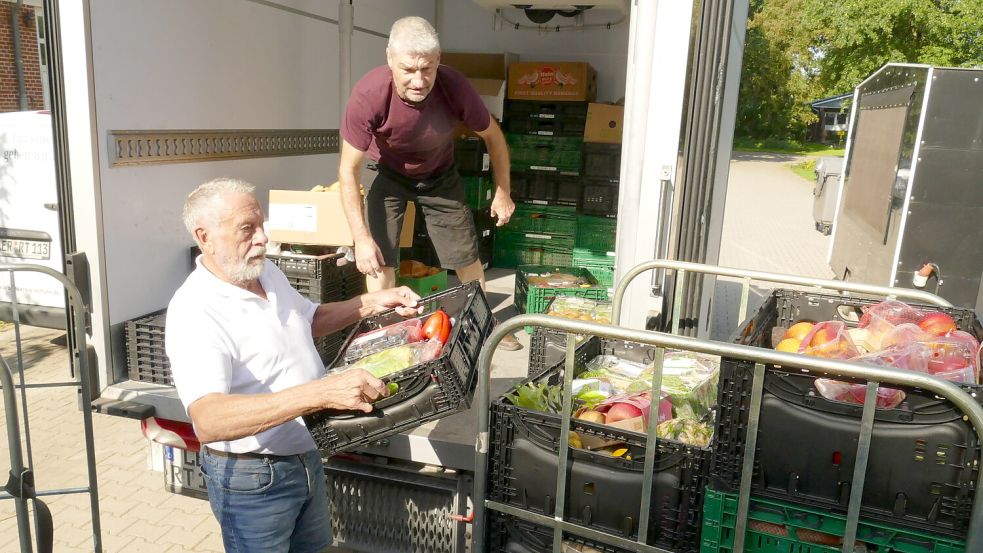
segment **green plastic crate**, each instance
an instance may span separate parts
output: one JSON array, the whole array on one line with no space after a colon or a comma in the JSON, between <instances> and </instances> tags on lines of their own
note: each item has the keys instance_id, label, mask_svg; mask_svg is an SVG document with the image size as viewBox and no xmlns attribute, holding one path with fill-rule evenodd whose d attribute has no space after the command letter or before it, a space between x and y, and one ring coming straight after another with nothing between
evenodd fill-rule
<instances>
[{"instance_id":1,"label":"green plastic crate","mask_svg":"<svg viewBox=\"0 0 983 553\"><path fill-rule=\"evenodd\" d=\"M572 251L572 266L579 267L587 269L597 280L598 284L609 287L613 285L615 260L614 252L610 251L604 252L597 252L584 248L575 247Z\"/></svg>"},{"instance_id":2,"label":"green plastic crate","mask_svg":"<svg viewBox=\"0 0 983 553\"><path fill-rule=\"evenodd\" d=\"M461 180L464 187L467 203L471 209L478 210L486 208L491 205L494 194L495 185L492 178L485 176L462 176Z\"/></svg>"},{"instance_id":3,"label":"green plastic crate","mask_svg":"<svg viewBox=\"0 0 983 553\"><path fill-rule=\"evenodd\" d=\"M602 252L615 251L617 223L615 219L585 215L579 215L576 219L576 228L575 247Z\"/></svg>"},{"instance_id":4,"label":"green plastic crate","mask_svg":"<svg viewBox=\"0 0 983 553\"><path fill-rule=\"evenodd\" d=\"M543 313L553 298L560 296L575 296L598 300L608 300L608 292L606 287L598 286L596 280L587 269L568 266L546 265L540 265L521 265L516 268L514 303L520 313ZM558 288L529 286L528 275L542 274L551 272L561 272L570 274L577 277L583 277L592 285L588 287L574 288ZM526 327L526 331L531 334L534 327Z\"/></svg>"},{"instance_id":5,"label":"green plastic crate","mask_svg":"<svg viewBox=\"0 0 983 553\"><path fill-rule=\"evenodd\" d=\"M493 266L501 268L514 268L520 265L546 265L567 266L571 264L572 258L573 238L534 233L524 233L501 229L496 232L496 237L494 245Z\"/></svg>"},{"instance_id":6,"label":"green plastic crate","mask_svg":"<svg viewBox=\"0 0 983 553\"><path fill-rule=\"evenodd\" d=\"M401 276L397 276L397 283L400 287L405 285L422 297L425 297L447 289L448 285L448 270L442 270L435 274L423 277L413 278L415 277Z\"/></svg>"},{"instance_id":7,"label":"green plastic crate","mask_svg":"<svg viewBox=\"0 0 983 553\"><path fill-rule=\"evenodd\" d=\"M546 137L509 133L505 133L510 151L510 159L513 170L535 170L556 171L574 174L580 174L582 165L582 152L583 142L582 138Z\"/></svg>"},{"instance_id":8,"label":"green plastic crate","mask_svg":"<svg viewBox=\"0 0 983 553\"><path fill-rule=\"evenodd\" d=\"M819 532L841 538L845 532L846 516L827 511L792 505L774 500L752 497L749 510L749 523L744 546L744 553L840 553L840 546L815 544L815 538L805 533ZM965 553L965 543L946 537L936 536L923 532L869 521L861 519L857 531L857 542L867 544L867 550L897 553ZM700 553L721 553L733 551L738 496L707 489L704 500L704 511Z\"/></svg>"},{"instance_id":9,"label":"green plastic crate","mask_svg":"<svg viewBox=\"0 0 983 553\"><path fill-rule=\"evenodd\" d=\"M515 203L515 209L509 222L503 229L516 232L531 233L540 233L552 235L562 235L571 239L575 237L578 220L575 207L559 206L551 206L523 203Z\"/></svg>"}]
</instances>

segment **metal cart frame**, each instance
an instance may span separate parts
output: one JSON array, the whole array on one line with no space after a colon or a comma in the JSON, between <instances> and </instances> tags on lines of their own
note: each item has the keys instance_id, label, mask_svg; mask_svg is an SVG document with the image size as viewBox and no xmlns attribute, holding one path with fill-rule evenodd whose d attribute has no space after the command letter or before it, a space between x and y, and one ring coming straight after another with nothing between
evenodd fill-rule
<instances>
[{"instance_id":1,"label":"metal cart frame","mask_svg":"<svg viewBox=\"0 0 983 553\"><path fill-rule=\"evenodd\" d=\"M648 524L654 455L646 455L637 542L563 520L566 491L566 479L558 476L554 517L545 516L486 499L489 443L489 383L491 363L496 347L503 337L526 325L546 327L567 332L562 414L558 475L567 474L575 343L572 335L581 334L641 343L658 347L655 358L652 397L659 397L665 348L674 348L754 362L751 401L735 531L734 553L742 553L747 525L753 467L766 364L802 367L836 376L867 381L853 480L842 547L843 553L853 553L873 428L877 386L882 383L921 388L946 398L961 409L983 443L983 409L976 400L953 383L923 374L845 361L810 357L741 345L699 339L543 315L521 315L503 322L495 329L480 354L477 399L478 432L475 445L474 516L472 552L485 552L486 510L490 509L553 528L554 533L553 552L560 553L562 532L566 531L609 545L643 553L670 553L647 544ZM751 280L757 280L890 297L911 299L945 307L952 306L948 301L927 292L737 269L666 260L653 260L633 267L617 285L613 305L613 322L619 322L621 305L626 288L635 277L648 270L667 269L677 271L677 290L681 290L688 272L743 278L744 282L740 308L742 321L745 317ZM983 498L981 491L975 495L966 543L966 551L983 551ZM680 294L674 297L672 330L678 332ZM646 441L647 449L654 445L655 425L649 425ZM977 490L983 488L982 470L978 476Z\"/></svg>"},{"instance_id":2,"label":"metal cart frame","mask_svg":"<svg viewBox=\"0 0 983 553\"><path fill-rule=\"evenodd\" d=\"M7 362L0 355L0 383L5 414L11 466L7 485L0 489L0 500L11 499L15 502L18 533L21 553L33 553L33 547L29 522L28 500L34 500L34 516L38 548L41 553L50 552L53 546L53 523L50 511L40 498L45 496L89 493L94 553L102 553L101 530L91 407L90 370L86 348L85 302L78 288L64 275L44 266L27 264L23 265L0 264L0 272L8 272L11 292L11 303L17 353L19 383L15 385L13 374ZM72 381L38 384L26 384L20 336L20 326L15 277L16 272L39 272L56 279L65 287L68 295L68 312L74 321L73 334L70 344L70 365L78 369ZM88 486L50 490L36 490L34 484L33 456L30 437L30 424L26 400L26 389L45 387L70 387L78 389L84 432ZM28 465L25 466L21 447L20 428L15 391L19 389L21 394L21 410L23 414Z\"/></svg>"}]
</instances>

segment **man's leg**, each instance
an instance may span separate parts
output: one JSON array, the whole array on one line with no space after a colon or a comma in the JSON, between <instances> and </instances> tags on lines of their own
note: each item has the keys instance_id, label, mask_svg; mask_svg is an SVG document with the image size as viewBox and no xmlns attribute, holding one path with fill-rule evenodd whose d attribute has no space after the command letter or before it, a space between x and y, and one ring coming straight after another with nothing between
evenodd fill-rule
<instances>
[{"instance_id":1,"label":"man's leg","mask_svg":"<svg viewBox=\"0 0 983 553\"><path fill-rule=\"evenodd\" d=\"M325 473L319 450L314 450L299 456L306 470L306 476L308 483L307 501L302 509L291 537L290 553L319 553L332 543L331 521L328 494Z\"/></svg>"},{"instance_id":2,"label":"man's leg","mask_svg":"<svg viewBox=\"0 0 983 553\"><path fill-rule=\"evenodd\" d=\"M369 293L393 287L396 285L395 268L386 266L382 268L380 272L376 276L366 275L366 288Z\"/></svg>"},{"instance_id":3,"label":"man's leg","mask_svg":"<svg viewBox=\"0 0 983 553\"><path fill-rule=\"evenodd\" d=\"M392 181L388 174L380 172L373 181L366 198L366 219L369 230L384 258L384 265L376 275L366 275L366 290L371 292L394 287L396 283L395 270L398 261L399 247L399 239L409 196L400 183Z\"/></svg>"}]
</instances>

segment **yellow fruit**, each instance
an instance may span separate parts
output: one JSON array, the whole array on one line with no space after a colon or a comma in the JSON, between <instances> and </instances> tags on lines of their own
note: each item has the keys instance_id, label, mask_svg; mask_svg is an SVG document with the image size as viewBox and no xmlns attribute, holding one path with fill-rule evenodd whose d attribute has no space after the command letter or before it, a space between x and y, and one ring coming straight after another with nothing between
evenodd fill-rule
<instances>
[{"instance_id":1,"label":"yellow fruit","mask_svg":"<svg viewBox=\"0 0 983 553\"><path fill-rule=\"evenodd\" d=\"M814 324L812 323L803 321L793 325L787 330L783 336L783 340L793 338L800 341L811 331Z\"/></svg>"},{"instance_id":2,"label":"yellow fruit","mask_svg":"<svg viewBox=\"0 0 983 553\"><path fill-rule=\"evenodd\" d=\"M627 448L619 448L614 450L611 454L614 457L620 457L624 456L627 452Z\"/></svg>"},{"instance_id":3,"label":"yellow fruit","mask_svg":"<svg viewBox=\"0 0 983 553\"><path fill-rule=\"evenodd\" d=\"M572 431L569 434L568 443L571 448L583 449L583 445L582 440L578 433Z\"/></svg>"},{"instance_id":4,"label":"yellow fruit","mask_svg":"<svg viewBox=\"0 0 983 553\"><path fill-rule=\"evenodd\" d=\"M785 352L797 352L799 348L801 343L801 339L789 338L785 338L774 348L778 351Z\"/></svg>"}]
</instances>

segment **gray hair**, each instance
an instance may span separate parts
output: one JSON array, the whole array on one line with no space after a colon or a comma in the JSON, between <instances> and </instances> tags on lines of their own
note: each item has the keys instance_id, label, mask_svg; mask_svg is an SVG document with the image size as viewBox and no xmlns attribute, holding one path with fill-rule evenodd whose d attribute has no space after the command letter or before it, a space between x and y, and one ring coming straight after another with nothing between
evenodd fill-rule
<instances>
[{"instance_id":1,"label":"gray hair","mask_svg":"<svg viewBox=\"0 0 983 553\"><path fill-rule=\"evenodd\" d=\"M223 177L203 183L188 195L183 208L182 218L186 228L194 237L194 231L200 221L207 216L214 217L217 207L216 203L225 195L231 193L238 193L253 194L256 187L242 180Z\"/></svg>"},{"instance_id":2,"label":"gray hair","mask_svg":"<svg viewBox=\"0 0 983 553\"><path fill-rule=\"evenodd\" d=\"M389 36L388 48L391 53L416 54L428 54L440 52L439 38L434 28L426 19L416 16L409 16L397 20L392 26Z\"/></svg>"}]
</instances>

